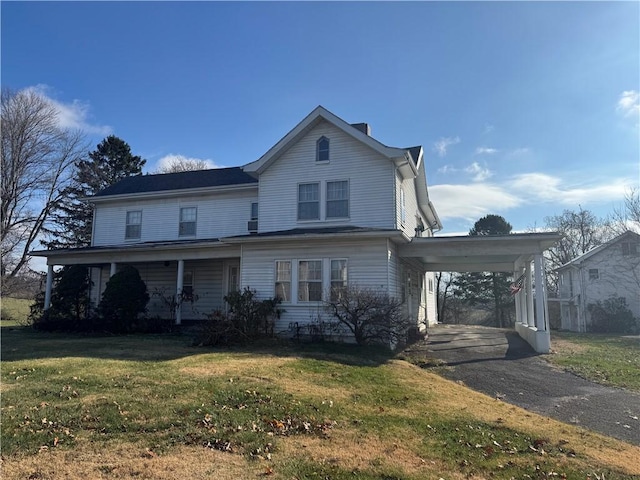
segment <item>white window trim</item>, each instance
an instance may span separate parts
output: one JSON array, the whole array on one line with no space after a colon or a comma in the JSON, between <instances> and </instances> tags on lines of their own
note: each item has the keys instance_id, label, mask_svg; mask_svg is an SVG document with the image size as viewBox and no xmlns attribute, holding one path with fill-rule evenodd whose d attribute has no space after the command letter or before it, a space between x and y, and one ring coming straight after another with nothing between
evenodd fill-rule
<instances>
[{"instance_id":1,"label":"white window trim","mask_svg":"<svg viewBox=\"0 0 640 480\"><path fill-rule=\"evenodd\" d=\"M406 204L406 194L403 187L401 185L400 190L400 220L402 225L406 224L407 217Z\"/></svg>"},{"instance_id":2,"label":"white window trim","mask_svg":"<svg viewBox=\"0 0 640 480\"><path fill-rule=\"evenodd\" d=\"M125 241L136 241L142 238L142 209L137 209L135 210L127 210L125 216ZM131 236L127 236L127 227L135 225L139 226L139 235L135 237ZM140 222L135 224L128 223L130 213L135 213L139 211L140 217Z\"/></svg>"},{"instance_id":3,"label":"white window trim","mask_svg":"<svg viewBox=\"0 0 640 480\"><path fill-rule=\"evenodd\" d=\"M331 142L329 138L324 135L323 134L316 142L316 164L326 164L330 163L331 155ZM323 139L327 140L328 144L328 159L326 160L321 160L319 159L320 153L319 145L320 143Z\"/></svg>"},{"instance_id":4,"label":"white window trim","mask_svg":"<svg viewBox=\"0 0 640 480\"><path fill-rule=\"evenodd\" d=\"M289 262L291 269L290 292L291 297L289 301L281 302L286 305L313 306L330 299L331 285L331 261L346 261L346 275L345 288L349 285L349 257L323 257L321 258L290 258L292 259L281 258L275 259L273 263L274 272L273 279L273 296L276 297L277 267L278 262ZM321 281L322 287L322 295L321 300L299 300L299 268L300 262L309 262L311 261L320 261L322 266L322 277Z\"/></svg>"},{"instance_id":5,"label":"white window trim","mask_svg":"<svg viewBox=\"0 0 640 480\"><path fill-rule=\"evenodd\" d=\"M351 210L351 187L349 179L337 179L335 180L328 180L324 182L324 219L329 221L350 219ZM347 186L347 215L339 217L327 217L328 203L331 200L328 200L328 183L337 183L339 182L346 182Z\"/></svg>"},{"instance_id":6,"label":"white window trim","mask_svg":"<svg viewBox=\"0 0 640 480\"><path fill-rule=\"evenodd\" d=\"M323 217L322 206L323 195L322 192L322 186L323 182L318 181L316 182L298 182L296 189L296 214L297 222L303 223L316 222L321 221ZM318 186L318 217L311 219L299 219L300 194L300 185L311 185L314 184ZM313 203L310 201L306 201L303 203Z\"/></svg>"},{"instance_id":7,"label":"white window trim","mask_svg":"<svg viewBox=\"0 0 640 480\"><path fill-rule=\"evenodd\" d=\"M306 258L302 259L298 259L296 262L296 274L297 278L296 285L296 294L294 298L292 293L292 298L296 299L297 303L301 305L316 304L323 301L325 297L325 285L326 267L325 263L322 258ZM300 285L299 270L301 262L320 262L321 270L321 278L319 282L317 280L309 281L307 279L307 283L320 283L321 291L320 300L299 300L299 289Z\"/></svg>"},{"instance_id":8,"label":"white window trim","mask_svg":"<svg viewBox=\"0 0 640 480\"><path fill-rule=\"evenodd\" d=\"M196 237L197 233L197 228L198 210L197 206L193 205L183 205L179 207L178 237ZM195 220L192 222L191 221L185 222L182 221L182 211L185 209L195 209ZM182 229L180 227L183 223L194 223L194 233L185 234L181 234L180 230Z\"/></svg>"},{"instance_id":9,"label":"white window trim","mask_svg":"<svg viewBox=\"0 0 640 480\"><path fill-rule=\"evenodd\" d=\"M294 265L297 265L293 259L276 259L273 264L274 268L273 287L273 297L275 298L277 295L277 291L276 284L278 283L278 279L277 275L278 271L278 263L285 263L285 262L290 264L290 278L289 282L290 286L289 291L289 300L282 299L282 304L286 305L290 305L295 303L294 301L296 298L293 293L297 294L297 288L294 289ZM297 280L297 273L295 273L295 276Z\"/></svg>"}]
</instances>

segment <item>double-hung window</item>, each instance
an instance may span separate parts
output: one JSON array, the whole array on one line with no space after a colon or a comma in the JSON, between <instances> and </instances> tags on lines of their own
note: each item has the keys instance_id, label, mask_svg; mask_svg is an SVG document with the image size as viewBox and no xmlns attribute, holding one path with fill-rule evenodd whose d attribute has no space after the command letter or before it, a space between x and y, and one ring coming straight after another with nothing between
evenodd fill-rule
<instances>
[{"instance_id":1,"label":"double-hung window","mask_svg":"<svg viewBox=\"0 0 640 480\"><path fill-rule=\"evenodd\" d=\"M306 260L298 262L298 301L304 302L321 301L322 299L322 260Z\"/></svg>"},{"instance_id":2,"label":"double-hung window","mask_svg":"<svg viewBox=\"0 0 640 480\"><path fill-rule=\"evenodd\" d=\"M125 239L141 239L141 223L142 211L137 210L135 211L128 211L126 214L126 218Z\"/></svg>"},{"instance_id":3,"label":"double-hung window","mask_svg":"<svg viewBox=\"0 0 640 480\"><path fill-rule=\"evenodd\" d=\"M406 222L406 197L405 192L403 188L401 188L400 191L400 215L401 223L404 225Z\"/></svg>"},{"instance_id":4,"label":"double-hung window","mask_svg":"<svg viewBox=\"0 0 640 480\"><path fill-rule=\"evenodd\" d=\"M597 269L589 269L589 280L598 280L599 278L599 270Z\"/></svg>"},{"instance_id":5,"label":"double-hung window","mask_svg":"<svg viewBox=\"0 0 640 480\"><path fill-rule=\"evenodd\" d=\"M638 243L634 242L624 242L620 245L622 245L622 254L625 256L636 256L639 254Z\"/></svg>"},{"instance_id":6,"label":"double-hung window","mask_svg":"<svg viewBox=\"0 0 640 480\"><path fill-rule=\"evenodd\" d=\"M291 261L276 261L275 290L275 296L279 298L284 302L291 302Z\"/></svg>"},{"instance_id":7,"label":"double-hung window","mask_svg":"<svg viewBox=\"0 0 640 480\"><path fill-rule=\"evenodd\" d=\"M330 300L333 301L337 300L341 295L347 285L347 259L332 259L331 262L330 294Z\"/></svg>"},{"instance_id":8,"label":"double-hung window","mask_svg":"<svg viewBox=\"0 0 640 480\"><path fill-rule=\"evenodd\" d=\"M299 184L298 189L298 220L319 220L320 216L319 183L308 183L306 184Z\"/></svg>"},{"instance_id":9,"label":"double-hung window","mask_svg":"<svg viewBox=\"0 0 640 480\"><path fill-rule=\"evenodd\" d=\"M326 218L345 218L349 216L349 181L334 181L326 183Z\"/></svg>"},{"instance_id":10,"label":"double-hung window","mask_svg":"<svg viewBox=\"0 0 640 480\"><path fill-rule=\"evenodd\" d=\"M196 232L197 208L195 207L184 207L180 209L179 236L195 236Z\"/></svg>"}]
</instances>

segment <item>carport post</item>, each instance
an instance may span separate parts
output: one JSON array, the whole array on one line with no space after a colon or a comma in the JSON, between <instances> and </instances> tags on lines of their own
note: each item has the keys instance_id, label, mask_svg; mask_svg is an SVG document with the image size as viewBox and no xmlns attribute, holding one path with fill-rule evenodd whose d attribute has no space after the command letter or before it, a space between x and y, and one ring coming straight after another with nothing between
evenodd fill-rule
<instances>
[{"instance_id":1,"label":"carport post","mask_svg":"<svg viewBox=\"0 0 640 480\"><path fill-rule=\"evenodd\" d=\"M532 327L534 326L534 309L533 290L532 286L533 282L531 263L529 260L526 265L526 279L525 283L526 289L526 299L527 304L526 307L527 311L526 316L526 325Z\"/></svg>"},{"instance_id":2,"label":"carport post","mask_svg":"<svg viewBox=\"0 0 640 480\"><path fill-rule=\"evenodd\" d=\"M545 304L546 302L546 289L544 283L544 260L542 254L536 254L534 258L534 264L536 287L536 297L535 320L535 326L538 331L547 331L547 324L545 316L546 312Z\"/></svg>"},{"instance_id":3,"label":"carport post","mask_svg":"<svg viewBox=\"0 0 640 480\"><path fill-rule=\"evenodd\" d=\"M111 277L115 275L116 274L117 266L116 262L111 262L110 267L110 272L109 276Z\"/></svg>"}]
</instances>

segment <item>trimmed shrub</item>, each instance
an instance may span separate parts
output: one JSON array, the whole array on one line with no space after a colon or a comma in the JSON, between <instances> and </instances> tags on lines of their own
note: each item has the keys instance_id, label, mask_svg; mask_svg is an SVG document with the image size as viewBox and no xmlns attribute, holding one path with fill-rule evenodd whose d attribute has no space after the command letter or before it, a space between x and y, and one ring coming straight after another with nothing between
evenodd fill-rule
<instances>
[{"instance_id":1,"label":"trimmed shrub","mask_svg":"<svg viewBox=\"0 0 640 480\"><path fill-rule=\"evenodd\" d=\"M241 291L232 292L223 298L229 306L229 312L226 314L218 310L207 316L207 320L202 325L194 343L202 346L241 344L263 338L273 337L275 321L283 311L277 307L282 301L278 298L259 300L255 299L256 291L246 287Z\"/></svg>"},{"instance_id":2,"label":"trimmed shrub","mask_svg":"<svg viewBox=\"0 0 640 480\"><path fill-rule=\"evenodd\" d=\"M92 329L93 323L90 314L90 305L88 296L89 288L91 284L87 267L76 265L63 267L61 271L55 274L50 308L44 312L44 293L37 294L35 302L31 307L30 319L35 329L47 331L86 331Z\"/></svg>"},{"instance_id":3,"label":"trimmed shrub","mask_svg":"<svg viewBox=\"0 0 640 480\"><path fill-rule=\"evenodd\" d=\"M102 322L102 329L114 333L128 333L139 330L138 325L142 321L138 318L146 312L146 308L149 298L146 285L140 276L138 270L131 266L125 266L124 268L112 276L107 283L101 300L98 306L98 313Z\"/></svg>"},{"instance_id":4,"label":"trimmed shrub","mask_svg":"<svg viewBox=\"0 0 640 480\"><path fill-rule=\"evenodd\" d=\"M595 333L621 333L625 334L636 333L638 330L638 322L634 319L633 314L628 307L624 297L611 297L603 301L598 301L594 304L589 304L588 308L591 315L591 322L588 327L589 331Z\"/></svg>"}]
</instances>

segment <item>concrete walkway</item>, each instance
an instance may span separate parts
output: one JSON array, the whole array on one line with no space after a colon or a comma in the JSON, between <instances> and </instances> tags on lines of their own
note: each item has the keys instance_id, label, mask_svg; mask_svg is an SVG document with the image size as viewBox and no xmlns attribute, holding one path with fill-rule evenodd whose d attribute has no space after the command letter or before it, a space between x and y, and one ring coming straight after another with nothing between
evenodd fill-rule
<instances>
[{"instance_id":1,"label":"concrete walkway","mask_svg":"<svg viewBox=\"0 0 640 480\"><path fill-rule=\"evenodd\" d=\"M591 382L552 366L544 360L545 355L538 355L514 330L462 325L439 325L430 328L428 342L410 347L413 352L422 350L429 356L442 360L451 368L443 369L443 376L449 379L463 382L466 386L528 410L635 444L640 446L640 394L622 389L607 387Z\"/></svg>"}]
</instances>

